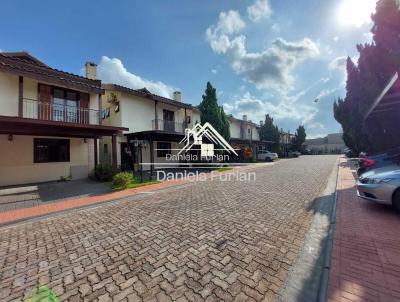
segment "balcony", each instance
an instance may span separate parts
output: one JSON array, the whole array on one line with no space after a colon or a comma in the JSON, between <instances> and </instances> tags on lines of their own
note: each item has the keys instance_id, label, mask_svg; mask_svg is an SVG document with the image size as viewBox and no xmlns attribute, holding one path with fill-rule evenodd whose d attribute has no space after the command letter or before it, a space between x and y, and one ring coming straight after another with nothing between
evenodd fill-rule
<instances>
[{"instance_id":1,"label":"balcony","mask_svg":"<svg viewBox=\"0 0 400 302\"><path fill-rule=\"evenodd\" d=\"M86 124L91 125L99 125L100 117L100 111L81 107L58 104L47 102L43 102L36 100L24 98L23 101L23 117L28 118L40 120L63 122L64 123Z\"/></svg>"},{"instance_id":2,"label":"balcony","mask_svg":"<svg viewBox=\"0 0 400 302\"><path fill-rule=\"evenodd\" d=\"M182 122L178 122L165 120L159 119L153 119L152 122L152 130L164 131L166 132L183 134L185 129L184 123Z\"/></svg>"}]
</instances>

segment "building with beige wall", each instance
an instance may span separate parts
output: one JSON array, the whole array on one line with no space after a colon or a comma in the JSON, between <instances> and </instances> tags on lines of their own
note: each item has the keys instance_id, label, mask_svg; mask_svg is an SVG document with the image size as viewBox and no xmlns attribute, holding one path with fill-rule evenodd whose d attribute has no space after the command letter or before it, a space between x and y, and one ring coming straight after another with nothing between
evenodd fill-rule
<instances>
[{"instance_id":1,"label":"building with beige wall","mask_svg":"<svg viewBox=\"0 0 400 302\"><path fill-rule=\"evenodd\" d=\"M100 112L102 90L100 81L75 75L54 69L25 52L16 53L0 53L0 142L2 149L0 160L0 186L5 186L58 180L62 178L70 178L75 179L86 178L93 169L97 160L97 140L103 136L116 136L122 129L101 125Z\"/></svg>"},{"instance_id":2,"label":"building with beige wall","mask_svg":"<svg viewBox=\"0 0 400 302\"><path fill-rule=\"evenodd\" d=\"M252 148L253 152L257 153L263 147L263 143L260 138L260 125L255 123L250 120L248 120L246 115L243 115L241 119L235 117L229 114L228 118L230 125L230 143L234 149L237 149L241 150L248 147Z\"/></svg>"},{"instance_id":3,"label":"building with beige wall","mask_svg":"<svg viewBox=\"0 0 400 302\"><path fill-rule=\"evenodd\" d=\"M304 148L308 150L313 154L321 154L336 153L343 153L346 146L344 142L342 137L343 133L335 133L331 134L326 135L328 136L312 139L307 139L304 144Z\"/></svg>"},{"instance_id":4,"label":"building with beige wall","mask_svg":"<svg viewBox=\"0 0 400 302\"><path fill-rule=\"evenodd\" d=\"M114 84L104 84L103 87L105 93L102 98L103 113L102 118L104 125L109 125L129 128L129 131L124 131L117 139L117 165L124 170L133 170L137 171L141 169L152 171L165 166L167 153L173 155L177 153L180 147L179 142L183 139L186 128L192 128L196 123L200 122L200 113L198 109L189 104L182 102L180 92L174 92L174 99L165 98L151 93L146 88L140 89L132 89ZM100 157L102 161L107 162L110 160L109 148L110 140L106 138L101 140ZM172 160L167 163L178 163Z\"/></svg>"}]
</instances>

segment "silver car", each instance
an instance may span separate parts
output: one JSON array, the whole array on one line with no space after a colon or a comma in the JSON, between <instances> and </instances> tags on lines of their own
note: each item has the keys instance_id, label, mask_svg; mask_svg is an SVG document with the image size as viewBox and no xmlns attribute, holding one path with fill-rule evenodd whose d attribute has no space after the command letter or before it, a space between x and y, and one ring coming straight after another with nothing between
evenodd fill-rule
<instances>
[{"instance_id":1,"label":"silver car","mask_svg":"<svg viewBox=\"0 0 400 302\"><path fill-rule=\"evenodd\" d=\"M262 161L273 161L277 159L278 159L278 154L265 150L257 154L257 160Z\"/></svg>"},{"instance_id":2,"label":"silver car","mask_svg":"<svg viewBox=\"0 0 400 302\"><path fill-rule=\"evenodd\" d=\"M400 165L391 165L369 171L363 174L358 178L357 183L357 195L362 198L380 203L389 205L393 205L394 209L400 212Z\"/></svg>"}]
</instances>

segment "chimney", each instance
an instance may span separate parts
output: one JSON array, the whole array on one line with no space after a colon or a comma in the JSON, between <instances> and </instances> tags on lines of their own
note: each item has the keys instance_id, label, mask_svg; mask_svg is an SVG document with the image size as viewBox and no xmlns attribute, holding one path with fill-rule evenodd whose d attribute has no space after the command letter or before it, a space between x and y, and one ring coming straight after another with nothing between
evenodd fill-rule
<instances>
[{"instance_id":1,"label":"chimney","mask_svg":"<svg viewBox=\"0 0 400 302\"><path fill-rule=\"evenodd\" d=\"M96 80L97 65L95 63L91 62L86 62L85 67L85 74L86 78L94 80Z\"/></svg>"},{"instance_id":2,"label":"chimney","mask_svg":"<svg viewBox=\"0 0 400 302\"><path fill-rule=\"evenodd\" d=\"M247 115L243 115L242 119L244 120L242 121L247 121Z\"/></svg>"},{"instance_id":3,"label":"chimney","mask_svg":"<svg viewBox=\"0 0 400 302\"><path fill-rule=\"evenodd\" d=\"M180 91L176 91L173 93L173 97L174 101L179 102L181 102L181 93Z\"/></svg>"}]
</instances>

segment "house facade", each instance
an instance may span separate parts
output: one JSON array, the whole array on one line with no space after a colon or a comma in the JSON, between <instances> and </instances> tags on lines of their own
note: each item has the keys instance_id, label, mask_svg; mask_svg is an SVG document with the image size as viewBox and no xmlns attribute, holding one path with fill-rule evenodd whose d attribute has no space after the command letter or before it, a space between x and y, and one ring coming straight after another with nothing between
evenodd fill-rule
<instances>
[{"instance_id":1,"label":"house facade","mask_svg":"<svg viewBox=\"0 0 400 302\"><path fill-rule=\"evenodd\" d=\"M294 141L295 139L295 135L290 133L291 132L286 132L281 129L280 134L280 152L283 158L284 157L288 157L288 153L293 150Z\"/></svg>"},{"instance_id":2,"label":"house facade","mask_svg":"<svg viewBox=\"0 0 400 302\"><path fill-rule=\"evenodd\" d=\"M342 153L346 147L344 142L342 138L342 133L334 133L332 134L328 134L327 136L319 138L311 139L307 139L304 144L304 148L309 150L313 154L317 154L338 153Z\"/></svg>"},{"instance_id":3,"label":"house facade","mask_svg":"<svg viewBox=\"0 0 400 302\"><path fill-rule=\"evenodd\" d=\"M141 169L152 172L171 163L177 164L178 160L166 160L166 154L176 155L181 147L178 143L184 138L185 128L192 128L195 124L200 122L200 111L189 104L183 103L179 92L174 92L174 99L165 98L151 93L146 89L133 89L113 84L103 84L105 92L102 98L103 112L103 124L119 127L126 127L130 129L117 137L117 165L123 170L132 170L137 171ZM101 141L101 159L105 162L110 160L109 148L110 140L106 138Z\"/></svg>"},{"instance_id":4,"label":"house facade","mask_svg":"<svg viewBox=\"0 0 400 302\"><path fill-rule=\"evenodd\" d=\"M103 92L100 81L75 75L52 68L25 52L16 53L0 53L0 142L2 149L0 160L0 186L14 185L58 180L62 178L82 179L87 177L98 161L98 153L97 142L100 137L106 136L115 138L123 129L101 125L101 96ZM90 76L92 64L86 64L87 72Z\"/></svg>"},{"instance_id":5,"label":"house facade","mask_svg":"<svg viewBox=\"0 0 400 302\"><path fill-rule=\"evenodd\" d=\"M260 126L250 120L248 120L246 115L243 115L241 119L235 117L229 114L228 118L230 125L230 143L233 148L241 150L241 154L246 148L251 148L256 154L262 149L264 145L260 138Z\"/></svg>"}]
</instances>

